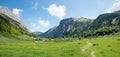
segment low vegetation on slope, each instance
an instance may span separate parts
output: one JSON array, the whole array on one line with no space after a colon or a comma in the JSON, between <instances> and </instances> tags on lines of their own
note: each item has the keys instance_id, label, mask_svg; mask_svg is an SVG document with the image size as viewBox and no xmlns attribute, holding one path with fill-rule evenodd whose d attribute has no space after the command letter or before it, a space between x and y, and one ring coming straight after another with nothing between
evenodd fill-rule
<instances>
[{"instance_id":1,"label":"low vegetation on slope","mask_svg":"<svg viewBox=\"0 0 120 57\"><path fill-rule=\"evenodd\" d=\"M20 35L29 35L29 36L35 36L31 33L26 30L25 30L19 27L19 23L16 22L15 21L12 21L12 22L15 22L16 25L16 27L14 25L10 23L10 21L6 20L6 18L8 18L9 19L9 17L7 17L5 18L0 15L0 33L9 33L10 35L17 35L18 36L19 35L20 36ZM19 27L19 28L18 27Z\"/></svg>"},{"instance_id":2,"label":"low vegetation on slope","mask_svg":"<svg viewBox=\"0 0 120 57\"><path fill-rule=\"evenodd\" d=\"M59 38L53 39L39 38L35 38L24 35L19 37L18 35L18 37L2 33L0 33L0 57L116 57L120 56L120 47L119 49L120 45L120 33L118 33L114 35L97 37L84 39L74 38Z\"/></svg>"},{"instance_id":3,"label":"low vegetation on slope","mask_svg":"<svg viewBox=\"0 0 120 57\"><path fill-rule=\"evenodd\" d=\"M14 35L22 35L24 34L29 35L27 34L31 35L30 34L29 32L22 29L23 28L18 28L14 26L7 20L0 16L0 32L4 33L8 33ZM19 26L19 25L18 24L18 26Z\"/></svg>"}]
</instances>

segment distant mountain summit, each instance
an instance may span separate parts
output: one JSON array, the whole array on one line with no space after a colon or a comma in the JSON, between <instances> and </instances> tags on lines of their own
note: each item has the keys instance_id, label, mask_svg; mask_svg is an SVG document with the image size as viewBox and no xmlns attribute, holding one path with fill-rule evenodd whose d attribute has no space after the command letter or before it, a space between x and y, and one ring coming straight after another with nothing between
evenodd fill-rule
<instances>
[{"instance_id":1,"label":"distant mountain summit","mask_svg":"<svg viewBox=\"0 0 120 57\"><path fill-rule=\"evenodd\" d=\"M66 35L71 35L75 34L80 33L90 24L92 20L91 19L87 19L87 18L82 17L80 18L69 18L61 20L59 26L54 27L50 29L46 32L42 34L42 37L54 37L52 38L57 37L58 37Z\"/></svg>"},{"instance_id":2,"label":"distant mountain summit","mask_svg":"<svg viewBox=\"0 0 120 57\"><path fill-rule=\"evenodd\" d=\"M31 32L37 36L41 36L42 33L43 35L43 32Z\"/></svg>"},{"instance_id":3,"label":"distant mountain summit","mask_svg":"<svg viewBox=\"0 0 120 57\"><path fill-rule=\"evenodd\" d=\"M26 27L19 17L18 17L11 12L7 7L0 6L0 31L3 32L7 32L13 34L22 34L28 31L27 27Z\"/></svg>"}]
</instances>

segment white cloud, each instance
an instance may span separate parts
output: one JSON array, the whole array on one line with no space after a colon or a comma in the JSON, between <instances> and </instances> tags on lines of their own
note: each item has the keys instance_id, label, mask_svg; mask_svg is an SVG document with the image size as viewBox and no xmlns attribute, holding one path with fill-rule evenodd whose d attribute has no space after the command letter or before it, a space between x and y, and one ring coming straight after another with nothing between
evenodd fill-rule
<instances>
[{"instance_id":1,"label":"white cloud","mask_svg":"<svg viewBox=\"0 0 120 57\"><path fill-rule=\"evenodd\" d=\"M66 15L65 11L65 9L66 11L65 6L61 5L57 6L56 4L51 4L48 8L44 8L47 9L49 13L51 16L55 16L59 18L60 20Z\"/></svg>"},{"instance_id":2,"label":"white cloud","mask_svg":"<svg viewBox=\"0 0 120 57\"><path fill-rule=\"evenodd\" d=\"M116 0L116 1L120 1L120 0Z\"/></svg>"},{"instance_id":3,"label":"white cloud","mask_svg":"<svg viewBox=\"0 0 120 57\"><path fill-rule=\"evenodd\" d=\"M108 13L114 12L115 11L120 10L120 0L116 1L115 3L113 3L112 7L107 10Z\"/></svg>"},{"instance_id":4,"label":"white cloud","mask_svg":"<svg viewBox=\"0 0 120 57\"><path fill-rule=\"evenodd\" d=\"M15 8L14 7L12 12L17 16L20 17L20 16L23 11L22 9Z\"/></svg>"},{"instance_id":5,"label":"white cloud","mask_svg":"<svg viewBox=\"0 0 120 57\"><path fill-rule=\"evenodd\" d=\"M40 28L41 27L35 24L36 23L31 23L30 31L33 32L37 31L41 31Z\"/></svg>"},{"instance_id":6,"label":"white cloud","mask_svg":"<svg viewBox=\"0 0 120 57\"><path fill-rule=\"evenodd\" d=\"M50 24L51 23L47 20L43 20L40 18L39 17L38 23L44 27L48 27Z\"/></svg>"},{"instance_id":7,"label":"white cloud","mask_svg":"<svg viewBox=\"0 0 120 57\"><path fill-rule=\"evenodd\" d=\"M35 31L39 32L37 31L42 32L46 32L44 31L49 30L47 29L51 27L47 27L51 24L50 23L48 20L44 20L40 18L37 20L36 21L36 22L29 24L32 26L29 27L31 32L37 32Z\"/></svg>"},{"instance_id":8,"label":"white cloud","mask_svg":"<svg viewBox=\"0 0 120 57\"><path fill-rule=\"evenodd\" d=\"M95 19L97 17L93 16L83 16L86 18Z\"/></svg>"},{"instance_id":9,"label":"white cloud","mask_svg":"<svg viewBox=\"0 0 120 57\"><path fill-rule=\"evenodd\" d=\"M38 2L34 2L36 3L31 7L36 10L38 7Z\"/></svg>"}]
</instances>

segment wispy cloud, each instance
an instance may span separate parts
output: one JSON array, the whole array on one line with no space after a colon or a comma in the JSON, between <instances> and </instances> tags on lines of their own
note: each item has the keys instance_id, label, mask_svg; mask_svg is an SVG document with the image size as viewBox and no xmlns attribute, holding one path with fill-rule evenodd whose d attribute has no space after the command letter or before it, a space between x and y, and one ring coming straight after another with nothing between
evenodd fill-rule
<instances>
[{"instance_id":1,"label":"wispy cloud","mask_svg":"<svg viewBox=\"0 0 120 57\"><path fill-rule=\"evenodd\" d=\"M43 18L39 18L35 21L37 22L31 22L30 25L32 26L29 27L31 32L37 32L35 31L39 32L37 31L42 32L46 32L44 31L49 30L47 29L51 27L49 27L50 25L50 21L46 20L41 19Z\"/></svg>"},{"instance_id":2,"label":"wispy cloud","mask_svg":"<svg viewBox=\"0 0 120 57\"><path fill-rule=\"evenodd\" d=\"M113 3L112 7L107 10L108 13L114 12L115 11L120 10L120 0L118 0L114 3Z\"/></svg>"},{"instance_id":3,"label":"wispy cloud","mask_svg":"<svg viewBox=\"0 0 120 57\"><path fill-rule=\"evenodd\" d=\"M66 9L65 6L61 5L57 6L56 4L51 4L51 6L50 4L48 8L44 8L47 9L49 13L51 16L55 16L59 18L60 20L67 14L65 13Z\"/></svg>"},{"instance_id":4,"label":"wispy cloud","mask_svg":"<svg viewBox=\"0 0 120 57\"><path fill-rule=\"evenodd\" d=\"M33 6L31 7L36 10L38 7L38 2L35 2Z\"/></svg>"},{"instance_id":5,"label":"wispy cloud","mask_svg":"<svg viewBox=\"0 0 120 57\"><path fill-rule=\"evenodd\" d=\"M22 9L15 8L14 7L12 11L16 16L20 17L20 16L23 11Z\"/></svg>"},{"instance_id":6,"label":"wispy cloud","mask_svg":"<svg viewBox=\"0 0 120 57\"><path fill-rule=\"evenodd\" d=\"M34 24L36 23L31 23L30 31L33 32L38 31L45 32L41 30L40 25Z\"/></svg>"},{"instance_id":7,"label":"wispy cloud","mask_svg":"<svg viewBox=\"0 0 120 57\"><path fill-rule=\"evenodd\" d=\"M47 20L43 20L42 18L39 18L38 23L44 27L48 27L50 24L51 23Z\"/></svg>"}]
</instances>

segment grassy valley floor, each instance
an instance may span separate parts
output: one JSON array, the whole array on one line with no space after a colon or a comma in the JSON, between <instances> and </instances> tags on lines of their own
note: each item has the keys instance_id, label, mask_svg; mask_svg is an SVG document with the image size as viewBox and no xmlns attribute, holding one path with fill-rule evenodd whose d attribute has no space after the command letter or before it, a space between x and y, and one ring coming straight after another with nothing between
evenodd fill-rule
<instances>
[{"instance_id":1,"label":"grassy valley floor","mask_svg":"<svg viewBox=\"0 0 120 57\"><path fill-rule=\"evenodd\" d=\"M79 40L75 39L69 40L64 40L58 39L54 40L42 41L36 41L31 38L32 37L24 36L15 37L8 35L4 34L0 34L0 57L119 57L120 55L120 33L116 33L118 34L108 36L100 37L94 37L91 39L83 39ZM45 40L47 39L43 39L41 40Z\"/></svg>"}]
</instances>

